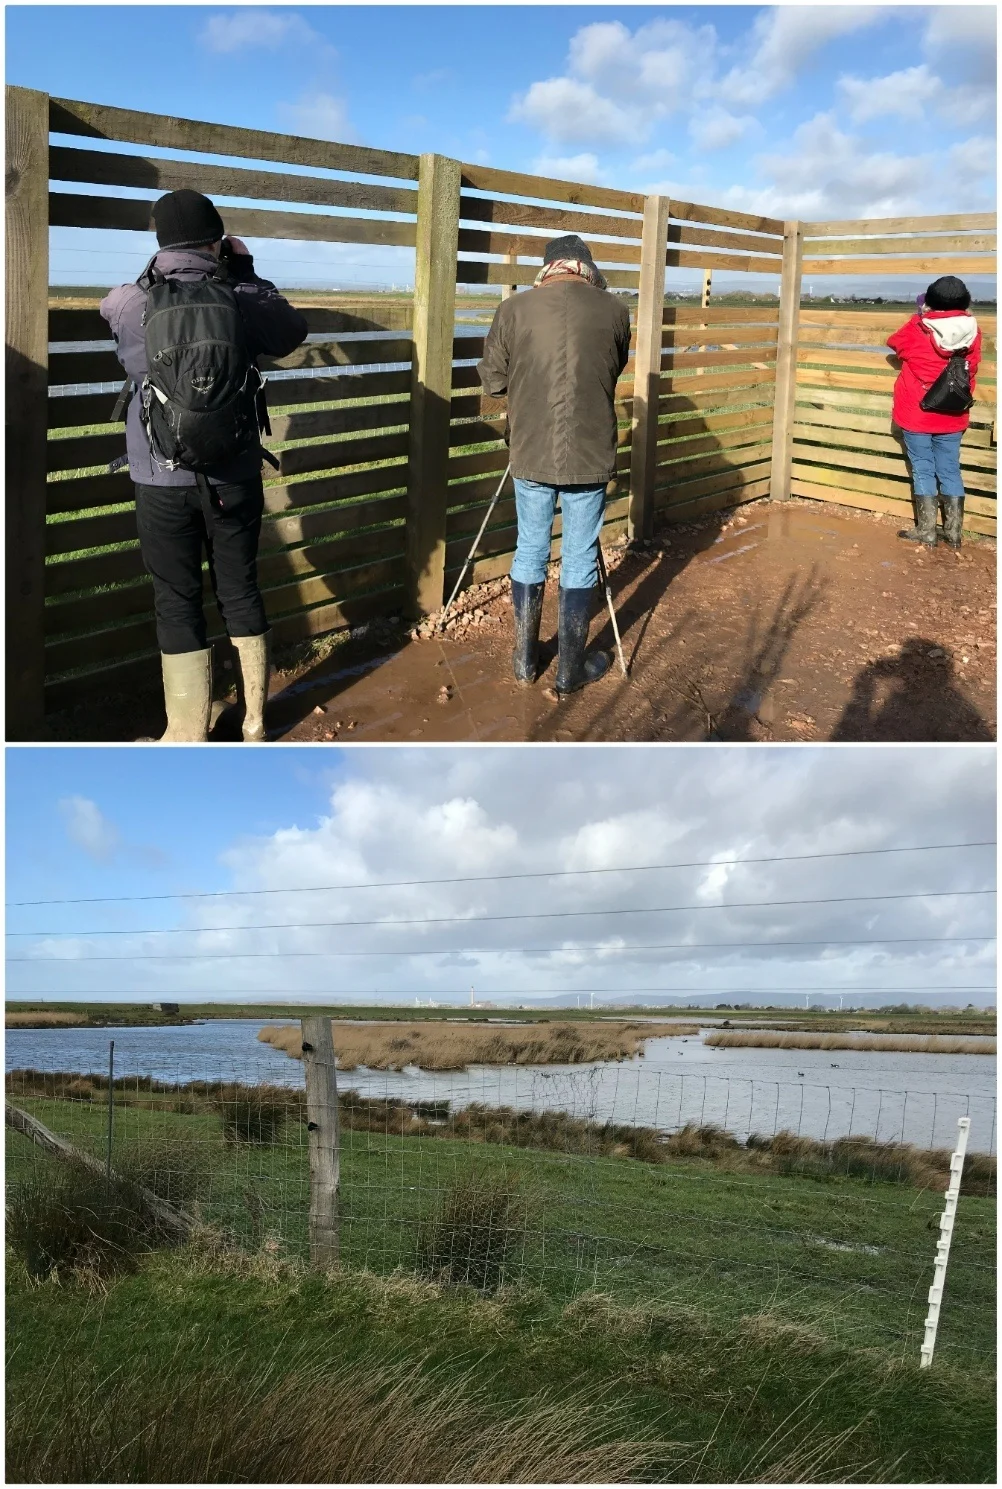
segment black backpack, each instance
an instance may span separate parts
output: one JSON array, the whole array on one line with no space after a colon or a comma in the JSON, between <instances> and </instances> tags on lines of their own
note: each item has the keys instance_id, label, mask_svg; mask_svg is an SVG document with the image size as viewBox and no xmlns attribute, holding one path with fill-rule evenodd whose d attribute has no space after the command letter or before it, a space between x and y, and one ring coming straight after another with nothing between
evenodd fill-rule
<instances>
[{"instance_id":1,"label":"black backpack","mask_svg":"<svg viewBox=\"0 0 1002 1489\"><path fill-rule=\"evenodd\" d=\"M920 408L924 411L948 415L957 415L967 412L972 406L974 401L970 385L970 375L967 360L969 348L952 352L944 370L926 392L920 403Z\"/></svg>"},{"instance_id":2,"label":"black backpack","mask_svg":"<svg viewBox=\"0 0 1002 1489\"><path fill-rule=\"evenodd\" d=\"M148 434L153 458L168 469L182 469L204 475L228 461L259 446L261 432L270 433L263 379L249 350L245 328L224 262L205 280L189 281L166 278L151 262L137 282L148 293L143 318L148 371L140 390L140 416Z\"/></svg>"}]
</instances>

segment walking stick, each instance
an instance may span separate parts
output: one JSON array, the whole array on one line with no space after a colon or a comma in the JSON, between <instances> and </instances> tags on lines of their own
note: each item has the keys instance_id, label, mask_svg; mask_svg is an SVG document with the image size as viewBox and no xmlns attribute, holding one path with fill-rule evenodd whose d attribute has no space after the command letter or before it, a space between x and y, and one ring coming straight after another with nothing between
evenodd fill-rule
<instances>
[{"instance_id":1,"label":"walking stick","mask_svg":"<svg viewBox=\"0 0 1002 1489\"><path fill-rule=\"evenodd\" d=\"M600 577L604 587L605 595L611 621L619 662L624 678L628 678L629 674L625 660L606 567L600 540L597 545L597 558Z\"/></svg>"},{"instance_id":2,"label":"walking stick","mask_svg":"<svg viewBox=\"0 0 1002 1489\"><path fill-rule=\"evenodd\" d=\"M487 525L500 496L511 469L510 461L505 470L500 483L489 505L465 563L457 580L451 595L440 615L437 628L441 630L444 626L447 614L455 600L467 571L473 559Z\"/></svg>"}]
</instances>

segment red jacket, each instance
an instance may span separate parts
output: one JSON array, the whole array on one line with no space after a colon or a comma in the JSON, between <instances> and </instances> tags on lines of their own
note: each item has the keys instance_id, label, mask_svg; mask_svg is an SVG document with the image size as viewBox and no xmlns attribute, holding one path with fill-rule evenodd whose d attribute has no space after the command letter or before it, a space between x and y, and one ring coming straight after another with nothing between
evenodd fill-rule
<instances>
[{"instance_id":1,"label":"red jacket","mask_svg":"<svg viewBox=\"0 0 1002 1489\"><path fill-rule=\"evenodd\" d=\"M967 357L972 393L975 387L975 375L981 359L981 333L969 311L926 311L921 315L916 314L888 339L887 345L897 354L903 365L894 387L892 417L897 426L910 432L934 434L963 432L969 425L969 413L953 415L927 412L920 408L921 400L949 362L951 339L958 348L963 346L973 325L975 332ZM935 329L936 324L963 317L966 324Z\"/></svg>"}]
</instances>

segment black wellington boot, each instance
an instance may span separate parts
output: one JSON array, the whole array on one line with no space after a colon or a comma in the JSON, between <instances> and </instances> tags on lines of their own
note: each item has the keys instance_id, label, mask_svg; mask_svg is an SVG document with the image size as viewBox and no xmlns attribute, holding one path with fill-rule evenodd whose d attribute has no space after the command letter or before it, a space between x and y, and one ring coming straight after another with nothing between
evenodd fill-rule
<instances>
[{"instance_id":1,"label":"black wellington boot","mask_svg":"<svg viewBox=\"0 0 1002 1489\"><path fill-rule=\"evenodd\" d=\"M598 650L586 657L585 653L595 593L594 589L566 589L561 587L559 591L558 642L558 666L555 688L558 694L569 694L602 677L610 667L611 657L607 652Z\"/></svg>"},{"instance_id":2,"label":"black wellington boot","mask_svg":"<svg viewBox=\"0 0 1002 1489\"><path fill-rule=\"evenodd\" d=\"M936 531L937 499L935 495L916 495L914 497L916 513L916 522L915 527L899 531L898 536L908 541L918 542L930 547L935 547L937 540Z\"/></svg>"},{"instance_id":3,"label":"black wellington boot","mask_svg":"<svg viewBox=\"0 0 1002 1489\"><path fill-rule=\"evenodd\" d=\"M538 642L545 583L525 584L512 580L511 586L514 620L515 642L512 658L514 676L519 685L528 686L536 681L538 666Z\"/></svg>"},{"instance_id":4,"label":"black wellington boot","mask_svg":"<svg viewBox=\"0 0 1002 1489\"><path fill-rule=\"evenodd\" d=\"M944 496L942 499L944 511L944 534L947 545L954 551L959 551L961 547L964 512L964 497L954 497Z\"/></svg>"}]
</instances>

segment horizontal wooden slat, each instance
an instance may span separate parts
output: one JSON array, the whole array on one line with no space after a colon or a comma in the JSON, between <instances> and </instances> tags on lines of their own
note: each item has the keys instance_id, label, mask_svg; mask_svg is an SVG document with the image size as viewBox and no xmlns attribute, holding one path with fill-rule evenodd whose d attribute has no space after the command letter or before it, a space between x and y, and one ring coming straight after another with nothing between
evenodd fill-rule
<instances>
[{"instance_id":1,"label":"horizontal wooden slat","mask_svg":"<svg viewBox=\"0 0 1002 1489\"><path fill-rule=\"evenodd\" d=\"M658 442L656 453L657 467L676 461L684 461L725 451L741 449L743 453L749 449L772 443L771 424L766 426L753 425L728 431L714 431L692 437L666 443Z\"/></svg>"},{"instance_id":2,"label":"horizontal wooden slat","mask_svg":"<svg viewBox=\"0 0 1002 1489\"><path fill-rule=\"evenodd\" d=\"M381 429L397 425L406 427L409 423L409 399L391 402L341 406L313 411L270 416L272 436L264 441L269 446L277 442Z\"/></svg>"},{"instance_id":3,"label":"horizontal wooden slat","mask_svg":"<svg viewBox=\"0 0 1002 1489\"><path fill-rule=\"evenodd\" d=\"M720 327L732 325L759 324L770 326L778 326L778 307L766 306L754 308L720 305L703 308L684 306L666 305L663 314L663 327L668 328L675 326L701 326Z\"/></svg>"},{"instance_id":4,"label":"horizontal wooden slat","mask_svg":"<svg viewBox=\"0 0 1002 1489\"><path fill-rule=\"evenodd\" d=\"M904 447L901 439L888 432L890 426L887 421L865 420L867 427L861 428L847 416L840 424L835 424L831 416L808 417L811 411L796 409L797 421L793 426L793 437L839 448L844 447L877 454L904 455ZM961 467L994 472L998 456L994 449L971 443L966 437L961 448ZM855 421L863 420L865 416L855 415Z\"/></svg>"},{"instance_id":5,"label":"horizontal wooden slat","mask_svg":"<svg viewBox=\"0 0 1002 1489\"><path fill-rule=\"evenodd\" d=\"M304 212L263 211L255 209L235 208L222 204L219 209L227 233L244 238L274 238L286 240L361 243L413 247L416 240L416 223L410 219L401 221L359 218ZM100 198L68 193L49 192L50 225L54 226L108 229L149 232L153 199Z\"/></svg>"},{"instance_id":6,"label":"horizontal wooden slat","mask_svg":"<svg viewBox=\"0 0 1002 1489\"><path fill-rule=\"evenodd\" d=\"M338 341L305 343L286 356L277 358L265 356L258 357L258 365L263 371L307 369L324 366L335 367L357 365L374 365L410 362L413 354L413 340L409 337L395 337L379 340L342 343Z\"/></svg>"},{"instance_id":7,"label":"horizontal wooden slat","mask_svg":"<svg viewBox=\"0 0 1002 1489\"><path fill-rule=\"evenodd\" d=\"M805 405L798 403L796 410L796 420L803 424L828 426L836 430L857 430L870 431L878 435L885 434L890 427L889 409L882 415L875 413L871 414L842 410L833 406L821 405ZM965 433L962 449L962 460L977 450L980 463L998 458L989 427L971 425Z\"/></svg>"},{"instance_id":8,"label":"horizontal wooden slat","mask_svg":"<svg viewBox=\"0 0 1002 1489\"><path fill-rule=\"evenodd\" d=\"M547 238L541 235L534 237L512 233L489 232L468 228L460 228L458 238L458 252L490 254L514 254L523 258L538 260L541 267ZM611 262L633 264L640 264L640 244L595 241L591 246L595 261L600 264Z\"/></svg>"},{"instance_id":9,"label":"horizontal wooden slat","mask_svg":"<svg viewBox=\"0 0 1002 1489\"><path fill-rule=\"evenodd\" d=\"M306 508L292 511L283 516L267 517L262 526L261 549L267 551L283 545L317 541L338 534L349 533L363 527L392 525L406 516L406 495L371 497L344 503L332 508Z\"/></svg>"},{"instance_id":10,"label":"horizontal wooden slat","mask_svg":"<svg viewBox=\"0 0 1002 1489\"><path fill-rule=\"evenodd\" d=\"M666 527L687 523L713 512L725 512L767 497L769 493L770 484L767 479L754 482L747 486L739 487L684 502L673 502L655 508L658 522Z\"/></svg>"},{"instance_id":11,"label":"horizontal wooden slat","mask_svg":"<svg viewBox=\"0 0 1002 1489\"><path fill-rule=\"evenodd\" d=\"M46 524L45 551L50 556L132 541L137 537L135 511L134 506L125 511L75 520ZM128 488L127 477L125 483Z\"/></svg>"},{"instance_id":12,"label":"horizontal wooden slat","mask_svg":"<svg viewBox=\"0 0 1002 1489\"><path fill-rule=\"evenodd\" d=\"M460 284L501 284L532 285L539 271L535 266L509 266L499 263L474 260L460 260L457 264L456 281ZM603 276L611 288L636 288L639 284L639 271L603 270Z\"/></svg>"},{"instance_id":13,"label":"horizontal wooden slat","mask_svg":"<svg viewBox=\"0 0 1002 1489\"><path fill-rule=\"evenodd\" d=\"M851 389L861 392L891 390L895 374L891 368L886 375L864 372L856 373L833 371L812 367L798 366L796 386L798 397L815 388ZM977 382L974 391L975 405L980 403L993 407L995 399L995 385L987 381Z\"/></svg>"},{"instance_id":14,"label":"horizontal wooden slat","mask_svg":"<svg viewBox=\"0 0 1002 1489\"><path fill-rule=\"evenodd\" d=\"M660 364L663 371L675 369L682 371L713 366L731 366L737 368L764 366L777 362L777 346L763 346L752 349L742 348L736 351L724 350L713 352L663 351Z\"/></svg>"},{"instance_id":15,"label":"horizontal wooden slat","mask_svg":"<svg viewBox=\"0 0 1002 1489\"><path fill-rule=\"evenodd\" d=\"M889 351L883 352L860 349L847 351L826 347L808 346L797 347L797 362L803 364L824 364L834 367L858 367L870 370L885 370L896 375L901 366L895 354Z\"/></svg>"},{"instance_id":16,"label":"horizontal wooden slat","mask_svg":"<svg viewBox=\"0 0 1002 1489\"><path fill-rule=\"evenodd\" d=\"M658 406L659 428L666 418L674 422L672 416L710 410L728 409L736 405L746 407L750 405L759 411L763 408L771 412L774 401L774 384L761 385L756 381L748 381L747 386L724 393L712 391L661 398ZM705 380L701 379L698 387Z\"/></svg>"},{"instance_id":17,"label":"horizontal wooden slat","mask_svg":"<svg viewBox=\"0 0 1002 1489\"><path fill-rule=\"evenodd\" d=\"M149 188L159 193L182 189L195 190L214 198L225 196L416 215L418 194L414 188L392 187L352 181L337 181L299 174L260 171L236 167L160 159L51 145L49 152L49 177L53 181Z\"/></svg>"},{"instance_id":18,"label":"horizontal wooden slat","mask_svg":"<svg viewBox=\"0 0 1002 1489\"><path fill-rule=\"evenodd\" d=\"M716 231L712 229L696 228L675 223L668 223L668 245L677 244L689 246L714 247L733 252L747 251L756 254L769 254L782 255L782 241L763 236L737 232Z\"/></svg>"},{"instance_id":19,"label":"horizontal wooden slat","mask_svg":"<svg viewBox=\"0 0 1002 1489\"><path fill-rule=\"evenodd\" d=\"M830 237L834 235L856 235L875 229L886 233L988 231L993 231L996 223L995 213L977 213L920 217L879 218L859 220L842 220L804 223L805 243L820 237Z\"/></svg>"},{"instance_id":20,"label":"horizontal wooden slat","mask_svg":"<svg viewBox=\"0 0 1002 1489\"><path fill-rule=\"evenodd\" d=\"M110 462L126 452L124 432L114 432L90 437L79 437L46 441L46 468L49 473L68 471Z\"/></svg>"},{"instance_id":21,"label":"horizontal wooden slat","mask_svg":"<svg viewBox=\"0 0 1002 1489\"><path fill-rule=\"evenodd\" d=\"M878 254L914 255L923 254L951 254L959 251L971 254L996 252L996 237L994 233L975 235L885 237L805 240L804 269L811 267L815 257L828 256Z\"/></svg>"},{"instance_id":22,"label":"horizontal wooden slat","mask_svg":"<svg viewBox=\"0 0 1002 1489\"><path fill-rule=\"evenodd\" d=\"M477 164L462 163L461 186L478 191L610 209L616 212L626 212L643 216L645 199L642 194L619 191L604 187L547 178L497 169Z\"/></svg>"},{"instance_id":23,"label":"horizontal wooden slat","mask_svg":"<svg viewBox=\"0 0 1002 1489\"><path fill-rule=\"evenodd\" d=\"M725 452L709 451L702 455L695 455L685 461L673 463L660 460L656 468L656 484L663 484L665 480L674 481L685 481L713 474L739 470L770 459L770 441Z\"/></svg>"},{"instance_id":24,"label":"horizontal wooden slat","mask_svg":"<svg viewBox=\"0 0 1002 1489\"><path fill-rule=\"evenodd\" d=\"M266 485L264 491L266 513L285 513L290 510L353 499L362 496L405 489L407 484L407 462L371 468L347 474L328 476L313 479Z\"/></svg>"},{"instance_id":25,"label":"horizontal wooden slat","mask_svg":"<svg viewBox=\"0 0 1002 1489\"><path fill-rule=\"evenodd\" d=\"M777 258L770 258L745 254L724 255L710 250L688 250L669 247L666 256L666 268L693 268L723 270L761 274L770 274L780 277L781 261Z\"/></svg>"},{"instance_id":26,"label":"horizontal wooden slat","mask_svg":"<svg viewBox=\"0 0 1002 1489\"><path fill-rule=\"evenodd\" d=\"M725 401L725 392L737 392L742 389L765 387L775 382L775 367L764 370L753 369L745 373L731 372L712 374L699 377L694 372L688 376L682 376L677 372L663 373L659 381L659 413L665 411L666 399L676 396L685 397L689 394L696 396L720 393L720 403Z\"/></svg>"},{"instance_id":27,"label":"horizontal wooden slat","mask_svg":"<svg viewBox=\"0 0 1002 1489\"><path fill-rule=\"evenodd\" d=\"M662 334L662 346L679 348L709 344L716 345L733 345L776 344L779 329L775 326L749 327L742 326L723 329L704 327L665 328Z\"/></svg>"},{"instance_id":28,"label":"horizontal wooden slat","mask_svg":"<svg viewBox=\"0 0 1002 1489\"><path fill-rule=\"evenodd\" d=\"M61 98L49 98L49 124L51 132L154 146L160 148L316 167L322 169L411 180L418 180L418 156L352 145L141 112Z\"/></svg>"},{"instance_id":29,"label":"horizontal wooden slat","mask_svg":"<svg viewBox=\"0 0 1002 1489\"><path fill-rule=\"evenodd\" d=\"M855 327L892 330L901 326L911 313L900 310L880 311L868 311L816 308L801 305L798 322L801 326L832 327ZM997 318L994 312L988 313L980 307L975 307L976 316L984 334L995 334Z\"/></svg>"},{"instance_id":30,"label":"horizontal wooden slat","mask_svg":"<svg viewBox=\"0 0 1002 1489\"><path fill-rule=\"evenodd\" d=\"M657 425L657 438L660 448L666 440L683 439L693 435L714 433L742 429L756 429L761 426L772 427L772 407L757 407L740 411L714 414L701 413L693 417L661 422Z\"/></svg>"},{"instance_id":31,"label":"horizontal wooden slat","mask_svg":"<svg viewBox=\"0 0 1002 1489\"><path fill-rule=\"evenodd\" d=\"M595 237L625 238L640 241L642 234L642 219L598 213L574 213L562 209L527 203L502 201L464 195L460 196L460 221L486 222L517 227L539 227L549 235L541 240L545 243L551 237L570 232L578 232L589 242Z\"/></svg>"},{"instance_id":32,"label":"horizontal wooden slat","mask_svg":"<svg viewBox=\"0 0 1002 1489\"><path fill-rule=\"evenodd\" d=\"M743 468L724 468L720 472L703 476L698 479L679 482L672 479L660 479L658 489L667 493L667 503L690 501L702 496L748 487L768 479L770 468L769 460Z\"/></svg>"},{"instance_id":33,"label":"horizontal wooden slat","mask_svg":"<svg viewBox=\"0 0 1002 1489\"><path fill-rule=\"evenodd\" d=\"M875 474L910 481L907 463L902 452L888 456L851 450L828 451L825 447L795 439L793 446L794 460L816 462L838 472L855 471L871 472ZM965 473L965 486L970 485L974 490L995 491L995 477L990 473Z\"/></svg>"},{"instance_id":34,"label":"horizontal wooden slat","mask_svg":"<svg viewBox=\"0 0 1002 1489\"><path fill-rule=\"evenodd\" d=\"M791 482L791 493L796 496L825 501L858 509L885 512L911 522L913 509L911 501L897 500L882 493L859 492L836 488L794 476ZM965 511L964 526L967 530L995 537L997 524L994 519L978 515L967 516Z\"/></svg>"},{"instance_id":35,"label":"horizontal wooden slat","mask_svg":"<svg viewBox=\"0 0 1002 1489\"><path fill-rule=\"evenodd\" d=\"M918 256L905 258L864 258L842 259L834 258L810 260L805 266L813 277L829 275L939 275L945 267L942 259ZM950 272L956 274L972 273L995 274L994 257L957 256L949 259Z\"/></svg>"},{"instance_id":36,"label":"horizontal wooden slat","mask_svg":"<svg viewBox=\"0 0 1002 1489\"><path fill-rule=\"evenodd\" d=\"M110 506L134 501L134 489L127 470L119 470L112 474L105 472L92 476L48 482L46 488L46 512L52 515Z\"/></svg>"},{"instance_id":37,"label":"horizontal wooden slat","mask_svg":"<svg viewBox=\"0 0 1002 1489\"><path fill-rule=\"evenodd\" d=\"M742 229L747 231L782 237L786 226L782 220L679 201L672 198L670 204L670 219L712 224L718 226Z\"/></svg>"},{"instance_id":38,"label":"horizontal wooden slat","mask_svg":"<svg viewBox=\"0 0 1002 1489\"><path fill-rule=\"evenodd\" d=\"M407 457L409 448L409 431L403 430L393 434L375 434L360 438L300 447L273 452L280 465L278 471L271 470L272 477L279 476L285 477L312 472Z\"/></svg>"}]
</instances>

